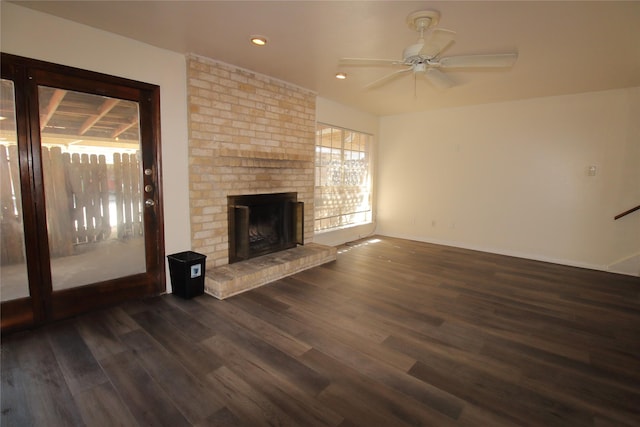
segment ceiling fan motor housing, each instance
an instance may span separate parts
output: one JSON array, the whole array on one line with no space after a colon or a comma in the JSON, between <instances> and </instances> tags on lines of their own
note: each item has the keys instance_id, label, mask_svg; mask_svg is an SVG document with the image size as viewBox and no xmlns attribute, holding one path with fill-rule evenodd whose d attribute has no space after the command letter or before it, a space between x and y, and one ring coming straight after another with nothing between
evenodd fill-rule
<instances>
[{"instance_id":1,"label":"ceiling fan motor housing","mask_svg":"<svg viewBox=\"0 0 640 427\"><path fill-rule=\"evenodd\" d=\"M406 63L413 63L420 62L421 58L419 54L423 47L425 43L418 43L410 46L404 49L403 54L403 58Z\"/></svg>"},{"instance_id":2,"label":"ceiling fan motor housing","mask_svg":"<svg viewBox=\"0 0 640 427\"><path fill-rule=\"evenodd\" d=\"M413 69L414 73L425 72L427 68L427 64L423 62L422 62L414 65Z\"/></svg>"}]
</instances>

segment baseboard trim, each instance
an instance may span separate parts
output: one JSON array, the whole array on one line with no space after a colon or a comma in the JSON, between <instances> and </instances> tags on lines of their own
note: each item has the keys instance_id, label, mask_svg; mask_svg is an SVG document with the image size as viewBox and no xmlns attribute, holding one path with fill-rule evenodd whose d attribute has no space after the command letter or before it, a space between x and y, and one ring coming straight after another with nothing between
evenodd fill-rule
<instances>
[{"instance_id":1,"label":"baseboard trim","mask_svg":"<svg viewBox=\"0 0 640 427\"><path fill-rule=\"evenodd\" d=\"M436 239L400 233L382 233L378 232L379 235L423 242L471 250L526 259L568 266L586 269L610 272L617 274L624 274L634 276L638 275L625 272L620 272L611 270L609 265L593 264L558 258L553 258L545 256L493 248L477 245L471 245L456 241Z\"/></svg>"},{"instance_id":2,"label":"baseboard trim","mask_svg":"<svg viewBox=\"0 0 640 427\"><path fill-rule=\"evenodd\" d=\"M640 253L636 253L636 254L626 257L611 263L608 267L608 271L616 273L640 277Z\"/></svg>"}]
</instances>

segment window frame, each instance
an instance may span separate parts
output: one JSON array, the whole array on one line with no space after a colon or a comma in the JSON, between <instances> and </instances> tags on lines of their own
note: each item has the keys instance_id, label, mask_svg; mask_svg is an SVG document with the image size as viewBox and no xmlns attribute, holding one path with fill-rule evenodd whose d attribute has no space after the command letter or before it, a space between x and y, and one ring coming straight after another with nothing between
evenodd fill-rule
<instances>
[{"instance_id":1,"label":"window frame","mask_svg":"<svg viewBox=\"0 0 640 427\"><path fill-rule=\"evenodd\" d=\"M373 160L374 148L374 134L321 122L316 123L316 138L314 156L314 170L315 174L314 193L314 233L319 234L370 224L374 222L373 200L374 164ZM327 129L331 135L339 132L339 144L335 144L332 136L330 144L322 143L322 133ZM337 171L334 164L333 178L326 178L330 173L331 166L325 161L328 157L333 162L337 156L340 160ZM325 203L320 201L327 195L338 202L339 206L331 206L331 202ZM335 180L336 172L340 177L341 184L329 186L328 181ZM366 160L366 172L358 171L363 166L357 164L361 160ZM344 209L345 205L353 207L355 202L365 209ZM345 166L345 162L353 162L350 171ZM352 198L351 202L345 204L341 198ZM358 184L350 185L344 181L350 179ZM320 157L321 151L328 156ZM327 214L331 209L335 212Z\"/></svg>"}]
</instances>

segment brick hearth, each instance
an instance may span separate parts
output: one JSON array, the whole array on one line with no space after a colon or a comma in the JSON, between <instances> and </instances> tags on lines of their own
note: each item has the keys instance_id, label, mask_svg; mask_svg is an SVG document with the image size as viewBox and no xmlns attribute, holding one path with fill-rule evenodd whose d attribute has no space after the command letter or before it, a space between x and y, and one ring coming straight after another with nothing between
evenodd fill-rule
<instances>
[{"instance_id":1,"label":"brick hearth","mask_svg":"<svg viewBox=\"0 0 640 427\"><path fill-rule=\"evenodd\" d=\"M205 292L219 299L223 299L313 267L336 260L336 248L312 243L306 245L219 267L206 272L205 283Z\"/></svg>"}]
</instances>

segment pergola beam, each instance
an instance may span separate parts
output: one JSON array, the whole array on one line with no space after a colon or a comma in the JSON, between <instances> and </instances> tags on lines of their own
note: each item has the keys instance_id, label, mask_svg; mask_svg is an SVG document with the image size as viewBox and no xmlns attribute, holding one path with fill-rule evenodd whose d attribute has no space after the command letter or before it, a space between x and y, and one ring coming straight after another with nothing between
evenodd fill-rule
<instances>
[{"instance_id":1,"label":"pergola beam","mask_svg":"<svg viewBox=\"0 0 640 427\"><path fill-rule=\"evenodd\" d=\"M90 116L87 119L81 127L79 131L79 135L83 135L90 129L103 117L112 109L118 104L119 100L114 98L110 98L105 100L98 110L98 114Z\"/></svg>"},{"instance_id":2,"label":"pergola beam","mask_svg":"<svg viewBox=\"0 0 640 427\"><path fill-rule=\"evenodd\" d=\"M129 122L123 124L116 129L114 131L110 137L115 138L119 136L119 135L123 133L130 128L138 124L138 119L139 118L135 117Z\"/></svg>"},{"instance_id":3,"label":"pergola beam","mask_svg":"<svg viewBox=\"0 0 640 427\"><path fill-rule=\"evenodd\" d=\"M40 130L43 131L50 120L56 111L58 107L62 101L67 92L66 90L56 89L52 95L47 106L46 111L41 117Z\"/></svg>"}]
</instances>

